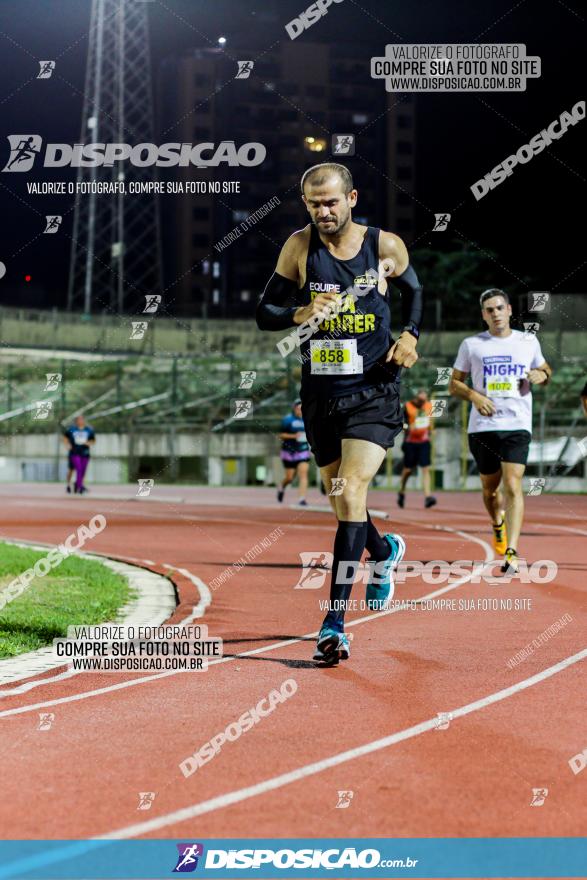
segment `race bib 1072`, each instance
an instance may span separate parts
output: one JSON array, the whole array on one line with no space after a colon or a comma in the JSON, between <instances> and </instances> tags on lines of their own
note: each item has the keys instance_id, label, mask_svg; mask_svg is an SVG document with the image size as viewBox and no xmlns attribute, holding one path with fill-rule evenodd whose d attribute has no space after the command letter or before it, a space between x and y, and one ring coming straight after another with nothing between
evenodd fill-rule
<instances>
[{"instance_id":1,"label":"race bib 1072","mask_svg":"<svg viewBox=\"0 0 587 880\"><path fill-rule=\"evenodd\" d=\"M491 398L514 397L520 397L519 388L519 380L514 377L501 377L487 378L486 389L487 396Z\"/></svg>"}]
</instances>

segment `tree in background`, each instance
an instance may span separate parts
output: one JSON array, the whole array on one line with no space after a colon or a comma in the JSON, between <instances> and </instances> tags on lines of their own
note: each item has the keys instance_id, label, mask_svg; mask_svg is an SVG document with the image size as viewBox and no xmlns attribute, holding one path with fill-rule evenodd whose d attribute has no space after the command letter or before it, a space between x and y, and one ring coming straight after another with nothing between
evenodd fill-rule
<instances>
[{"instance_id":1,"label":"tree in background","mask_svg":"<svg viewBox=\"0 0 587 880\"><path fill-rule=\"evenodd\" d=\"M452 240L448 246L452 249L443 251L423 248L411 250L411 259L426 293L426 327L445 330L468 328L477 321L480 295L485 289L492 287L504 289L512 301L515 313L518 296L531 288L532 280L529 275L519 275L518 281L515 268L510 271L502 265L497 254L462 241Z\"/></svg>"}]
</instances>

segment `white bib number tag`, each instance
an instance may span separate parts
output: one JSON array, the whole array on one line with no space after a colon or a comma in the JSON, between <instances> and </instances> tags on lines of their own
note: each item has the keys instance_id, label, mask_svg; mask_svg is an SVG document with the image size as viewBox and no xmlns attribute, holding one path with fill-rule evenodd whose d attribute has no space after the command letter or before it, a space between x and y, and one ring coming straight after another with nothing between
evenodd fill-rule
<instances>
[{"instance_id":1,"label":"white bib number tag","mask_svg":"<svg viewBox=\"0 0 587 880\"><path fill-rule=\"evenodd\" d=\"M505 377L495 377L487 380L486 392L488 397L493 399L510 397L520 397L518 381L517 377Z\"/></svg>"},{"instance_id":2,"label":"white bib number tag","mask_svg":"<svg viewBox=\"0 0 587 880\"><path fill-rule=\"evenodd\" d=\"M427 415L416 416L414 423L414 427L417 429L425 429L429 427L430 423L430 417Z\"/></svg>"},{"instance_id":3,"label":"white bib number tag","mask_svg":"<svg viewBox=\"0 0 587 880\"><path fill-rule=\"evenodd\" d=\"M338 375L359 374L363 372L363 357L357 354L357 339L329 340L314 340L310 341L311 353L311 374L316 375Z\"/></svg>"}]
</instances>

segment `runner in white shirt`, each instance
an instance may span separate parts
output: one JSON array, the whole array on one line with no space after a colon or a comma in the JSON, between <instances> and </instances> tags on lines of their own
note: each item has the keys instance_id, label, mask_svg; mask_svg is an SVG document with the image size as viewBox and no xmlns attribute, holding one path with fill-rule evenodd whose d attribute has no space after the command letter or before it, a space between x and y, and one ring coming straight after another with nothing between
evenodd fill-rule
<instances>
[{"instance_id":1,"label":"runner in white shirt","mask_svg":"<svg viewBox=\"0 0 587 880\"><path fill-rule=\"evenodd\" d=\"M532 402L531 385L547 384L552 372L542 354L536 335L510 329L512 310L507 293L492 288L482 294L480 300L483 320L488 324L488 330L462 340L454 366L449 389L451 394L472 403L468 427L470 449L479 469L483 492L483 500L493 525L495 551L504 555L503 572L518 571L517 547L523 522L524 508L522 481L527 460L532 428ZM464 380L471 374L471 388ZM505 508L501 490L505 495Z\"/></svg>"}]
</instances>

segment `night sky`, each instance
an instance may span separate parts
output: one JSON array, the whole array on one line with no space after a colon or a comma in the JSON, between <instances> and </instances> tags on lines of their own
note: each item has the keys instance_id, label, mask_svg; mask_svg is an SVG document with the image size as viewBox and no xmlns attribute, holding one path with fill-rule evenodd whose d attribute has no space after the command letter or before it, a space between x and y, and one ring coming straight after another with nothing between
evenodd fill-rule
<instances>
[{"instance_id":1,"label":"night sky","mask_svg":"<svg viewBox=\"0 0 587 880\"><path fill-rule=\"evenodd\" d=\"M586 120L569 129L565 136L522 167L478 203L468 187L584 97L585 19L574 0L545 0L541 2L498 0L482 4L443 1L394 3L383 0L345 0L329 7L328 14L295 41L303 65L305 41L326 43L353 42L365 57L365 76L369 76L369 57L384 54L386 43L525 42L528 54L542 57L542 78L528 81L526 93L424 94L417 95L416 196L418 207L416 231L419 246L440 246L437 235L429 236L431 211L453 212L453 236L497 255L496 282L507 286L509 279L530 278L535 289L583 293L586 280L583 207L585 200L584 167ZM91 0L2 0L0 7L0 160L3 168L8 155L6 134L40 132L46 141L75 142L79 136ZM1 234L0 259L8 268L0 284L0 303L62 305L68 276L69 240L66 236L43 236L44 214L65 212L71 206L71 196L59 201L27 195L24 181L44 178L34 174L0 175ZM227 36L227 51L244 44L259 51L287 38L284 25L303 10L305 0L166 0L147 4L151 21L153 81L165 59L195 47L216 46L219 35ZM50 81L37 81L38 59L56 59L59 67ZM73 179L74 171L52 175L52 179ZM267 279L259 278L259 291ZM441 278L436 293L442 295ZM221 137L231 138L229 129Z\"/></svg>"}]
</instances>

